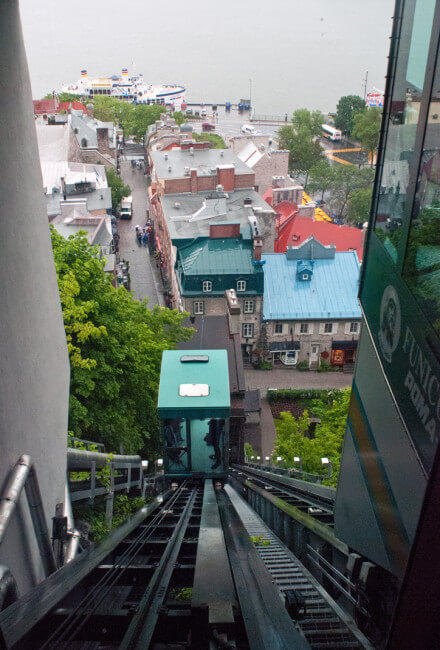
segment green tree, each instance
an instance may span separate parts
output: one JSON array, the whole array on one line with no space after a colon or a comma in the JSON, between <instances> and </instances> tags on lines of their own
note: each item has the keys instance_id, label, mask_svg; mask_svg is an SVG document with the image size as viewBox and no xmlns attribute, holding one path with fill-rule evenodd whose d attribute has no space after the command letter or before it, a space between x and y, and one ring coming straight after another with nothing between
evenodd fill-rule
<instances>
[{"instance_id":1,"label":"green tree","mask_svg":"<svg viewBox=\"0 0 440 650\"><path fill-rule=\"evenodd\" d=\"M289 169L297 173L305 174L305 188L307 185L308 176L310 169L325 159L324 149L320 144L318 140L318 136L321 132L322 117L320 111L315 111L312 113L306 109L299 109L294 112L292 119L292 125L285 125L280 128L278 132L280 149L285 149L289 151ZM319 122L319 133L318 130L318 120Z\"/></svg>"},{"instance_id":2,"label":"green tree","mask_svg":"<svg viewBox=\"0 0 440 650\"><path fill-rule=\"evenodd\" d=\"M369 156L372 168L374 159L374 153L376 152L378 144L381 125L381 109L377 108L371 108L363 112L355 114L353 119L354 125L352 131L352 136L360 142Z\"/></svg>"},{"instance_id":3,"label":"green tree","mask_svg":"<svg viewBox=\"0 0 440 650\"><path fill-rule=\"evenodd\" d=\"M321 423L316 427L315 438L311 439L304 436L309 426L309 415L306 410L301 417L296 418L289 413L281 413L280 418L275 420L277 435L273 456L280 456L284 459L287 466L296 467L293 460L296 455L301 458L304 471L315 475L325 474L321 461L321 457L328 457L332 464L332 477L322 480L325 484L335 486L337 485L342 448L346 425L346 421L351 391L348 387L334 396L330 404L320 409L318 404L314 408L320 410Z\"/></svg>"},{"instance_id":4,"label":"green tree","mask_svg":"<svg viewBox=\"0 0 440 650\"><path fill-rule=\"evenodd\" d=\"M162 113L166 111L165 107L160 105L138 105L133 107L130 113L129 113L124 132L135 137L137 141L142 141L149 126L159 119Z\"/></svg>"},{"instance_id":5,"label":"green tree","mask_svg":"<svg viewBox=\"0 0 440 650\"><path fill-rule=\"evenodd\" d=\"M179 126L185 122L185 117L181 111L175 111L172 116L174 119L177 125L179 125Z\"/></svg>"},{"instance_id":6,"label":"green tree","mask_svg":"<svg viewBox=\"0 0 440 650\"><path fill-rule=\"evenodd\" d=\"M112 203L112 207L114 211L118 208L123 197L131 195L131 188L127 185L125 185L121 177L117 175L115 170L111 168L106 171L108 184L111 189Z\"/></svg>"},{"instance_id":7,"label":"green tree","mask_svg":"<svg viewBox=\"0 0 440 650\"><path fill-rule=\"evenodd\" d=\"M359 96L355 95L348 95L340 98L337 107L335 119L335 127L340 130L349 135L351 134L353 127L353 122L355 114L366 111L365 101Z\"/></svg>"},{"instance_id":8,"label":"green tree","mask_svg":"<svg viewBox=\"0 0 440 650\"><path fill-rule=\"evenodd\" d=\"M310 174L309 191L313 194L317 192L321 192L321 200L324 200L324 193L332 188L334 182L335 168L330 166L327 160L323 160L310 169Z\"/></svg>"},{"instance_id":9,"label":"green tree","mask_svg":"<svg viewBox=\"0 0 440 650\"><path fill-rule=\"evenodd\" d=\"M330 203L333 211L337 212L339 216L345 215L348 200L353 193L362 188L368 188L372 185L374 177L374 171L368 167L360 169L352 165L341 165L335 167L331 191L332 195Z\"/></svg>"},{"instance_id":10,"label":"green tree","mask_svg":"<svg viewBox=\"0 0 440 650\"><path fill-rule=\"evenodd\" d=\"M80 95L64 92L60 92L62 93L56 93L60 102L61 102L83 101ZM44 99L52 99L54 96L54 92L51 92L46 94L43 98Z\"/></svg>"},{"instance_id":11,"label":"green tree","mask_svg":"<svg viewBox=\"0 0 440 650\"><path fill-rule=\"evenodd\" d=\"M369 220L370 209L372 198L372 188L359 188L350 194L347 206L347 220L354 224L362 224Z\"/></svg>"},{"instance_id":12,"label":"green tree","mask_svg":"<svg viewBox=\"0 0 440 650\"><path fill-rule=\"evenodd\" d=\"M105 443L108 449L118 451L122 444L126 453L135 453L141 450L150 456L158 451L159 431L156 408L162 351L176 347L179 342L190 339L194 330L181 326L187 314L158 307L148 309L146 300L139 302L123 288L115 289L103 269L105 262L100 256L99 248L88 245L86 233L80 232L65 239L51 227L51 236L71 366L69 428L76 436Z\"/></svg>"}]
</instances>

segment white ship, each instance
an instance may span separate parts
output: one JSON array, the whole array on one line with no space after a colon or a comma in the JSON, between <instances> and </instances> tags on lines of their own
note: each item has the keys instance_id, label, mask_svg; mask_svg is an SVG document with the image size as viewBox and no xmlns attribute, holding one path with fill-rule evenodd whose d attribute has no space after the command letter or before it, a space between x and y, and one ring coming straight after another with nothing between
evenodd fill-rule
<instances>
[{"instance_id":1,"label":"white ship","mask_svg":"<svg viewBox=\"0 0 440 650\"><path fill-rule=\"evenodd\" d=\"M185 88L180 85L152 85L145 82L142 74L129 77L127 68L123 68L120 76L116 75L106 78L89 78L86 70L81 70L81 78L75 83L62 86L62 92L70 93L88 97L92 97L98 95L105 95L139 104L179 104L185 101Z\"/></svg>"}]
</instances>

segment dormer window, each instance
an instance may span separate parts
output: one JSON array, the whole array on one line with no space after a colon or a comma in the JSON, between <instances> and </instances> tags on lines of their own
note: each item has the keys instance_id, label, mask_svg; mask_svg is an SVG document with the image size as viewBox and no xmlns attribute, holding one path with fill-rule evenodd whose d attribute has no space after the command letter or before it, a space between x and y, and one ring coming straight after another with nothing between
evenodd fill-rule
<instances>
[{"instance_id":1,"label":"dormer window","mask_svg":"<svg viewBox=\"0 0 440 650\"><path fill-rule=\"evenodd\" d=\"M205 293L212 292L212 282L208 280L204 281L203 282L202 287L202 291Z\"/></svg>"},{"instance_id":2,"label":"dormer window","mask_svg":"<svg viewBox=\"0 0 440 650\"><path fill-rule=\"evenodd\" d=\"M301 281L311 281L313 273L314 261L312 260L300 260L297 264L297 279Z\"/></svg>"},{"instance_id":3,"label":"dormer window","mask_svg":"<svg viewBox=\"0 0 440 650\"><path fill-rule=\"evenodd\" d=\"M238 280L237 283L237 292L242 292L246 291L246 281L242 280Z\"/></svg>"}]
</instances>

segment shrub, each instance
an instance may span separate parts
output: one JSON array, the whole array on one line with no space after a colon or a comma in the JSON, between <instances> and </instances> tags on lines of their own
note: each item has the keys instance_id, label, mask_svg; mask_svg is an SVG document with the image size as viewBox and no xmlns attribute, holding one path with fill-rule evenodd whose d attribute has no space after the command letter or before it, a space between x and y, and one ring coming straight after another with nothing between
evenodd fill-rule
<instances>
[{"instance_id":1,"label":"shrub","mask_svg":"<svg viewBox=\"0 0 440 650\"><path fill-rule=\"evenodd\" d=\"M296 368L301 371L309 370L309 365L307 361L305 359L297 364Z\"/></svg>"}]
</instances>

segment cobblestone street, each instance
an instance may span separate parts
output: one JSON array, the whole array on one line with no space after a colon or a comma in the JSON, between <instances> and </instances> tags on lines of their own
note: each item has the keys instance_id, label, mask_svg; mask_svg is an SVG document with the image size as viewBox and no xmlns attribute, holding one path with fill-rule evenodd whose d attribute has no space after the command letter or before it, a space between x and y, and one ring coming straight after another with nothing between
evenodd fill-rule
<instances>
[{"instance_id":1,"label":"cobblestone street","mask_svg":"<svg viewBox=\"0 0 440 650\"><path fill-rule=\"evenodd\" d=\"M148 296L148 304L151 309L156 305L164 306L161 278L155 264L154 258L149 254L148 247L140 246L136 239L135 226L139 225L143 226L146 221L146 211L148 207L148 198L145 177L142 169L132 168L129 162L122 160L121 165L121 176L124 182L130 186L133 199L133 220L118 220L119 246L120 258L129 261L130 266L131 290L135 298L140 300Z\"/></svg>"}]
</instances>

